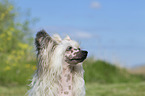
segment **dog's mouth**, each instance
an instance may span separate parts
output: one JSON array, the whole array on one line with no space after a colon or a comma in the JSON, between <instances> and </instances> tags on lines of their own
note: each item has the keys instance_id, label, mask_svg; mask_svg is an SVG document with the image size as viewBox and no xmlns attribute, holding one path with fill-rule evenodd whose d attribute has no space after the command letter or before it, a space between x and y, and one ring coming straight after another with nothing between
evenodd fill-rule
<instances>
[{"instance_id":1,"label":"dog's mouth","mask_svg":"<svg viewBox=\"0 0 145 96\"><path fill-rule=\"evenodd\" d=\"M75 57L71 58L68 58L67 56L66 62L70 64L77 64L84 61L86 59L88 52L86 51L81 51L77 53Z\"/></svg>"},{"instance_id":2,"label":"dog's mouth","mask_svg":"<svg viewBox=\"0 0 145 96\"><path fill-rule=\"evenodd\" d=\"M80 62L85 60L86 58L86 56L80 58L76 58L78 57L70 59L70 61L76 60L74 61L80 61Z\"/></svg>"}]
</instances>

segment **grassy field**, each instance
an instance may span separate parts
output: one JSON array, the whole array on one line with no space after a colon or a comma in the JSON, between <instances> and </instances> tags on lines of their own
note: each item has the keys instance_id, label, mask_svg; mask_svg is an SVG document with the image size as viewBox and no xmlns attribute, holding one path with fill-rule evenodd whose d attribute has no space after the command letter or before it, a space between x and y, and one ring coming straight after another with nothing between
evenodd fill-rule
<instances>
[{"instance_id":1,"label":"grassy field","mask_svg":"<svg viewBox=\"0 0 145 96\"><path fill-rule=\"evenodd\" d=\"M118 84L106 84L102 85L97 83L87 83L86 86L86 96L145 96L145 82L140 82L142 83L124 83L120 84L122 83ZM24 95L27 91L27 87L23 86L19 86L11 87L0 86L0 96L24 96Z\"/></svg>"},{"instance_id":2,"label":"grassy field","mask_svg":"<svg viewBox=\"0 0 145 96\"><path fill-rule=\"evenodd\" d=\"M86 85L87 91L86 89L87 95L88 96L145 96L145 82L141 83L134 83L136 84L132 83L126 83L126 84L124 83L120 84L122 83L118 84L113 84L101 85L94 83L88 84Z\"/></svg>"},{"instance_id":3,"label":"grassy field","mask_svg":"<svg viewBox=\"0 0 145 96\"><path fill-rule=\"evenodd\" d=\"M143 76L131 74L126 70L122 68L117 67L107 62L103 61L92 61L87 60L84 64L85 75L86 87L86 96L145 96L145 77ZM10 67L11 69L4 71L6 70L0 70L0 96L24 96L27 91L28 87L26 87L30 82L28 81L31 77L35 70L36 70L35 66L36 61L32 62L21 63L21 65L14 66ZM4 69L4 64L1 64L1 69ZM34 68L35 69L34 71L33 69L33 66Z\"/></svg>"}]
</instances>

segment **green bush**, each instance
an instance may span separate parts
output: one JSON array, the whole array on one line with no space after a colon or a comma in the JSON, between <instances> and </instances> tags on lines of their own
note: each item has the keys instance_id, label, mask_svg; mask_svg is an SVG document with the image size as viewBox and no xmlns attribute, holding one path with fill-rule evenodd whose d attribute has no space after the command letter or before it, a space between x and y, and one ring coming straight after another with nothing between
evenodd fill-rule
<instances>
[{"instance_id":1,"label":"green bush","mask_svg":"<svg viewBox=\"0 0 145 96\"><path fill-rule=\"evenodd\" d=\"M0 73L0 85L12 86L13 84L13 86L16 85L14 86L21 85L26 85L30 83L30 78L31 80L32 76L34 73L36 69L36 64L35 60L33 60L29 62L19 62L19 64L15 64L10 67L9 66L5 66L5 64L1 64Z\"/></svg>"},{"instance_id":2,"label":"green bush","mask_svg":"<svg viewBox=\"0 0 145 96\"><path fill-rule=\"evenodd\" d=\"M128 73L126 69L117 67L116 66L105 61L97 60L99 61L92 61L91 59L87 59L89 60L85 61L84 66L85 74L84 78L85 77L86 82L91 82L106 83L119 83L123 82L121 83L126 82L136 82L143 81L144 79L144 77L136 75L135 75Z\"/></svg>"}]
</instances>

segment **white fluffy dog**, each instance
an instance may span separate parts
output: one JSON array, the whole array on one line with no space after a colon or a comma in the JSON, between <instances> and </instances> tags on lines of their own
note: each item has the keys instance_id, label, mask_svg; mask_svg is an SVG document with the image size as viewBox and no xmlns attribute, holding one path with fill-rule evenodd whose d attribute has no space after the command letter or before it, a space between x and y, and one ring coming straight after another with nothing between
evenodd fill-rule
<instances>
[{"instance_id":1,"label":"white fluffy dog","mask_svg":"<svg viewBox=\"0 0 145 96\"><path fill-rule=\"evenodd\" d=\"M68 36L63 40L58 36L60 35L55 35L52 37L51 37L43 30L41 30L41 31L37 33L35 41L37 52L37 56L38 64L37 69L33 77L32 81L30 85L31 89L28 92L29 96L84 96L85 94L85 84L83 76L83 72L84 72L82 65L82 62L86 59L88 51L82 51L79 46L79 44L75 41L71 40Z\"/></svg>"}]
</instances>

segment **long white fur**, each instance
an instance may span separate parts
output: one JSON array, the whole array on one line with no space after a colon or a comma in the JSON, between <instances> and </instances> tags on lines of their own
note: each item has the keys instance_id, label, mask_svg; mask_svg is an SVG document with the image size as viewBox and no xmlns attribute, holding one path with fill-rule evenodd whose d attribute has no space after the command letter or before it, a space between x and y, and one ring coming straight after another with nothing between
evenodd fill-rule
<instances>
[{"instance_id":1,"label":"long white fur","mask_svg":"<svg viewBox=\"0 0 145 96\"><path fill-rule=\"evenodd\" d=\"M61 36L54 35L56 36L52 37L54 41L59 42L59 43L56 47L54 51L55 52L50 52L51 49L53 45L53 43L47 44L49 45L46 49L42 50L41 54L38 55L38 68L39 66L40 68L39 63L43 64L44 65L40 67L44 67L39 72L37 68L37 70L34 75L32 81L30 85L31 89L28 91L28 95L31 96L58 96L58 92L60 84L59 79L60 81L60 76L62 72L62 66L64 62L63 60L65 51L68 46L79 47L79 44L76 42L71 40L67 40L70 38L66 37L63 41L60 37ZM82 65L83 64L77 64L74 68L74 70L72 74L73 80L72 86L73 92L73 96L85 96L85 84L83 76L84 71Z\"/></svg>"}]
</instances>

